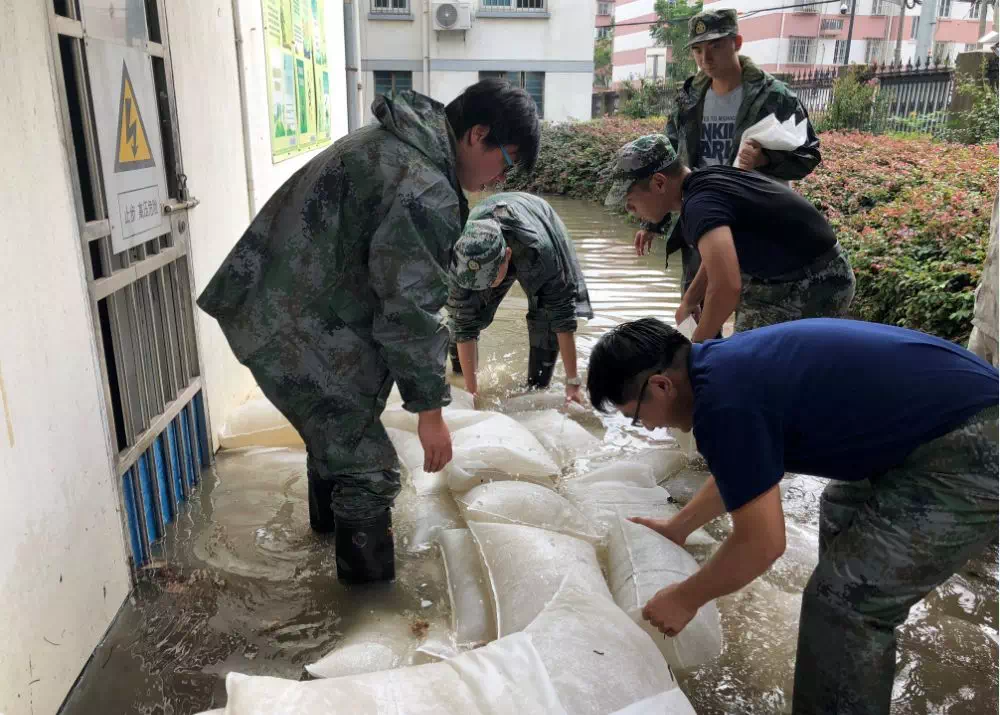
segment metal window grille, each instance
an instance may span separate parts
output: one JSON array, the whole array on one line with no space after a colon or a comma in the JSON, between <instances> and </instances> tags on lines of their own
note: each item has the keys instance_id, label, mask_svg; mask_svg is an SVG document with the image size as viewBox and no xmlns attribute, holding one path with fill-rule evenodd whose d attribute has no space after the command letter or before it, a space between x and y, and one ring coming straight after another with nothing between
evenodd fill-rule
<instances>
[{"instance_id":1,"label":"metal window grille","mask_svg":"<svg viewBox=\"0 0 1000 715\"><path fill-rule=\"evenodd\" d=\"M887 15L887 8L889 4L886 0L873 0L871 14L876 16Z\"/></svg>"},{"instance_id":2,"label":"metal window grille","mask_svg":"<svg viewBox=\"0 0 1000 715\"><path fill-rule=\"evenodd\" d=\"M479 75L479 79L494 77L505 79L515 86L525 89L535 102L540 117L544 118L544 96L545 72L521 72L481 71Z\"/></svg>"},{"instance_id":3,"label":"metal window grille","mask_svg":"<svg viewBox=\"0 0 1000 715\"><path fill-rule=\"evenodd\" d=\"M491 12L535 12L544 13L546 10L546 4L545 0L481 0L480 8L480 12L487 14Z\"/></svg>"},{"instance_id":4,"label":"metal window grille","mask_svg":"<svg viewBox=\"0 0 1000 715\"><path fill-rule=\"evenodd\" d=\"M410 13L409 0L371 0L371 4L370 8L372 14L398 14L405 15Z\"/></svg>"},{"instance_id":5,"label":"metal window grille","mask_svg":"<svg viewBox=\"0 0 1000 715\"><path fill-rule=\"evenodd\" d=\"M170 214L170 231L116 255L113 251L94 105L88 73L88 39L76 0L53 0L49 17L64 132L70 149L71 169L88 287L112 445L124 531L134 572L157 555L159 540L184 507L200 480L201 467L211 464L210 431L203 398L204 387L193 308L193 282L189 266L190 244L187 209L198 203L187 196L178 135L169 47L165 30L164 9L160 0L129 0L127 13L145 13L146 49L159 104L144 111L152 113L147 121L159 121L169 200L162 209Z\"/></svg>"},{"instance_id":6,"label":"metal window grille","mask_svg":"<svg viewBox=\"0 0 1000 715\"><path fill-rule=\"evenodd\" d=\"M942 18L948 18L951 16L952 4L952 0L938 0L937 11L937 17Z\"/></svg>"},{"instance_id":7,"label":"metal window grille","mask_svg":"<svg viewBox=\"0 0 1000 715\"><path fill-rule=\"evenodd\" d=\"M399 92L412 89L412 71L375 71L374 74L376 95L392 96Z\"/></svg>"},{"instance_id":8,"label":"metal window grille","mask_svg":"<svg viewBox=\"0 0 1000 715\"><path fill-rule=\"evenodd\" d=\"M608 16L612 15L613 3L609 2L599 2L597 14L600 16Z\"/></svg>"},{"instance_id":9,"label":"metal window grille","mask_svg":"<svg viewBox=\"0 0 1000 715\"><path fill-rule=\"evenodd\" d=\"M839 18L835 19L821 19L821 32L836 32L842 30L844 26L844 20Z\"/></svg>"},{"instance_id":10,"label":"metal window grille","mask_svg":"<svg viewBox=\"0 0 1000 715\"><path fill-rule=\"evenodd\" d=\"M844 64L847 60L848 44L846 40L837 40L835 43L833 57L833 64L838 65Z\"/></svg>"},{"instance_id":11,"label":"metal window grille","mask_svg":"<svg viewBox=\"0 0 1000 715\"><path fill-rule=\"evenodd\" d=\"M881 63L884 59L884 55L886 44L884 39L870 39L866 41L865 60L866 64Z\"/></svg>"},{"instance_id":12,"label":"metal window grille","mask_svg":"<svg viewBox=\"0 0 1000 715\"><path fill-rule=\"evenodd\" d=\"M794 64L806 64L811 63L815 53L815 38L811 38L791 37L789 43L788 57L787 62Z\"/></svg>"}]
</instances>

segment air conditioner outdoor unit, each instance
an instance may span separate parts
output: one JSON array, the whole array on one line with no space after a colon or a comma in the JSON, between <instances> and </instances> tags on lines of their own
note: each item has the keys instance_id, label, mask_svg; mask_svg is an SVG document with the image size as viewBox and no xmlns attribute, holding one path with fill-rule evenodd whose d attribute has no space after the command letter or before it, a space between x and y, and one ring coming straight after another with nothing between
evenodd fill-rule
<instances>
[{"instance_id":1,"label":"air conditioner outdoor unit","mask_svg":"<svg viewBox=\"0 0 1000 715\"><path fill-rule=\"evenodd\" d=\"M467 30L471 28L472 17L471 6L469 2L459 2L445 1L432 3L433 29L439 31L450 31Z\"/></svg>"}]
</instances>

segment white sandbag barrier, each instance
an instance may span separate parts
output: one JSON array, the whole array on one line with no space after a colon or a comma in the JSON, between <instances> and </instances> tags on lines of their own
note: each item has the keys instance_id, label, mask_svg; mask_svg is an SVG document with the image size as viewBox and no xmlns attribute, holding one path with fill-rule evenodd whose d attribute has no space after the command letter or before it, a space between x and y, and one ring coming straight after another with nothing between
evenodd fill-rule
<instances>
[{"instance_id":1,"label":"white sandbag barrier","mask_svg":"<svg viewBox=\"0 0 1000 715\"><path fill-rule=\"evenodd\" d=\"M455 498L467 522L484 522L528 526L561 533L596 544L601 537L593 523L577 508L564 497L552 490L537 484L527 482L508 481L482 484Z\"/></svg>"},{"instance_id":2,"label":"white sandbag barrier","mask_svg":"<svg viewBox=\"0 0 1000 715\"><path fill-rule=\"evenodd\" d=\"M572 419L567 413L552 408L539 412L526 412L515 415L514 419L529 430L542 445L561 468L571 465L575 459L586 456L600 449L602 444L600 440Z\"/></svg>"},{"instance_id":3,"label":"white sandbag barrier","mask_svg":"<svg viewBox=\"0 0 1000 715\"><path fill-rule=\"evenodd\" d=\"M696 715L696 712L681 689L676 688L632 704L614 713L613 715L662 715L666 713L673 715Z\"/></svg>"},{"instance_id":4,"label":"white sandbag barrier","mask_svg":"<svg viewBox=\"0 0 1000 715\"><path fill-rule=\"evenodd\" d=\"M536 438L525 428L509 417L498 413L491 413L489 418L451 432L453 459L446 468L450 488L456 492L462 492L489 481L518 479L552 486L554 477L559 473L559 468Z\"/></svg>"},{"instance_id":5,"label":"white sandbag barrier","mask_svg":"<svg viewBox=\"0 0 1000 715\"><path fill-rule=\"evenodd\" d=\"M651 637L672 667L683 670L692 668L719 655L722 647L721 621L715 602L704 605L679 635L667 638L641 616L641 611L646 604L661 588L687 579L699 569L693 557L681 547L651 529L618 517L609 537L609 584L616 603L640 625Z\"/></svg>"},{"instance_id":6,"label":"white sandbag barrier","mask_svg":"<svg viewBox=\"0 0 1000 715\"><path fill-rule=\"evenodd\" d=\"M656 484L662 484L673 477L688 465L689 459L687 454L681 449L669 447L660 447L639 452L629 456L630 460L638 463L647 465L651 468Z\"/></svg>"},{"instance_id":7,"label":"white sandbag barrier","mask_svg":"<svg viewBox=\"0 0 1000 715\"><path fill-rule=\"evenodd\" d=\"M303 447L302 438L285 417L274 405L261 395L250 400L231 412L219 433L220 445L222 449L236 449L246 447Z\"/></svg>"},{"instance_id":8,"label":"white sandbag barrier","mask_svg":"<svg viewBox=\"0 0 1000 715\"><path fill-rule=\"evenodd\" d=\"M438 539L445 566L451 611L453 637L458 647L475 647L494 640L497 636L496 625L490 589L476 543L469 529L452 529L439 532Z\"/></svg>"}]
</instances>

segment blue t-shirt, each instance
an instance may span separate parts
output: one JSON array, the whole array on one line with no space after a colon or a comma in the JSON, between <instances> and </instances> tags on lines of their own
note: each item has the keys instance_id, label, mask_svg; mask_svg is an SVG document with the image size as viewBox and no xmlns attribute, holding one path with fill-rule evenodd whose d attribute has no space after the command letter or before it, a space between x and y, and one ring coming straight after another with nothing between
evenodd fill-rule
<instances>
[{"instance_id":1,"label":"blue t-shirt","mask_svg":"<svg viewBox=\"0 0 1000 715\"><path fill-rule=\"evenodd\" d=\"M711 469L728 511L738 509L778 483L786 471L850 481L873 477L899 465L917 447L947 433L984 408L998 405L998 371L970 352L944 340L902 328L849 320L809 319L775 325L692 346L688 369L694 393L693 431L700 451Z\"/></svg>"}]
</instances>

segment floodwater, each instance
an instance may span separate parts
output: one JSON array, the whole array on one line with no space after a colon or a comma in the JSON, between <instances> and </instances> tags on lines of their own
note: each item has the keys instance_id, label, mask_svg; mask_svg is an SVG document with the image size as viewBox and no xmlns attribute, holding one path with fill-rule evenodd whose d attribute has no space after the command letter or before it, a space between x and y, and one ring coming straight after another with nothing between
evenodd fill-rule
<instances>
[{"instance_id":1,"label":"floodwater","mask_svg":"<svg viewBox=\"0 0 1000 715\"><path fill-rule=\"evenodd\" d=\"M188 510L162 544L158 560L148 569L64 705L65 714L126 713L185 715L225 705L224 676L229 671L299 679L305 668L341 644L378 638L406 650L405 664L429 659L416 649L423 641L445 639L450 617L443 566L415 520L447 519L406 487L397 502L397 581L384 587L348 588L336 582L332 540L309 531L304 452L286 449L247 449L221 452ZM791 474L783 482L783 502L789 529L786 554L756 583L719 601L725 637L722 656L679 678L682 687L701 715L750 715L788 712L801 592L816 560L817 504L823 481ZM998 706L998 585L996 548L971 563L915 608L901 631L893 715L996 713ZM557 197L549 199L572 233L596 314L578 333L579 364L584 367L594 341L611 325L652 314L670 321L680 297L677 265L664 273L662 242L654 255L637 259L631 246L632 229L594 204ZM524 297L515 286L480 345L480 391L489 403L516 392L526 376L527 346ZM647 435L619 416L602 418L607 449L628 452L649 443L669 442L667 434ZM707 475L695 465L664 484L678 502L686 502ZM724 517L706 529L719 540L726 535L729 523ZM584 426L602 426L592 417Z\"/></svg>"}]
</instances>

